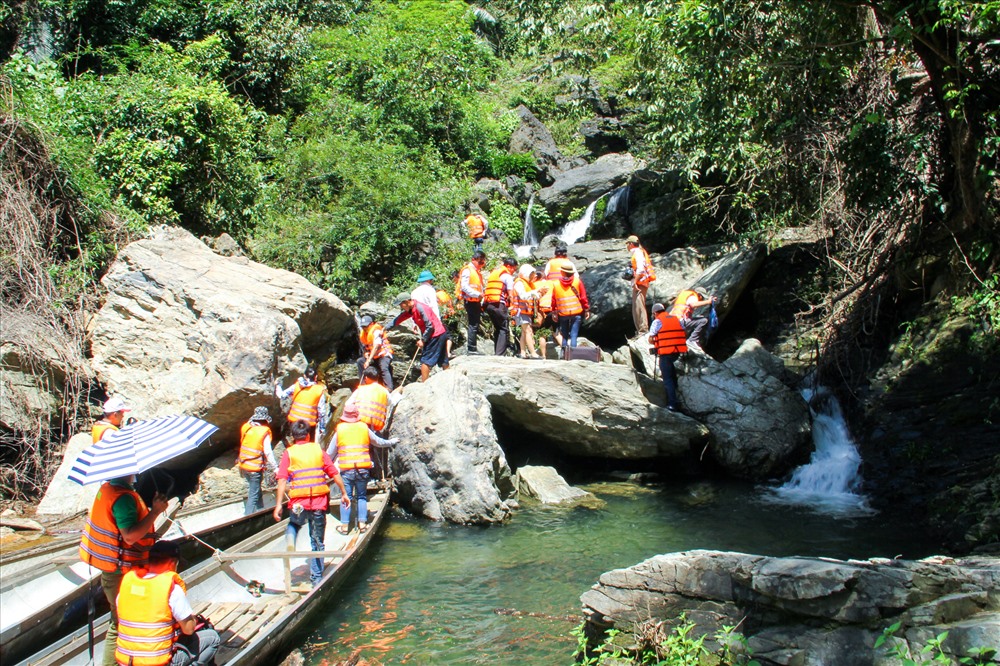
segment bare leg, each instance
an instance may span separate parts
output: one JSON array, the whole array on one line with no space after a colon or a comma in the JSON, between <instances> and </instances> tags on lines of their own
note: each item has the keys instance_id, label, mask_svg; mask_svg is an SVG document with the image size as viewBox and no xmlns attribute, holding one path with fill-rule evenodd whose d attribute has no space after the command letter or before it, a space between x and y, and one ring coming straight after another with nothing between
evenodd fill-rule
<instances>
[{"instance_id":1,"label":"bare leg","mask_svg":"<svg viewBox=\"0 0 1000 666\"><path fill-rule=\"evenodd\" d=\"M420 382L424 382L427 380L430 373L430 366L422 363L421 366L421 377Z\"/></svg>"}]
</instances>

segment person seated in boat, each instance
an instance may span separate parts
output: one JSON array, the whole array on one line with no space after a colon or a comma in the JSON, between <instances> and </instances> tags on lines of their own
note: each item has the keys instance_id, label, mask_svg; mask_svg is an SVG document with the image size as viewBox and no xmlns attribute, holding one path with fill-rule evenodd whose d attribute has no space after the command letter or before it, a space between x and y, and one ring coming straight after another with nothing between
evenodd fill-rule
<instances>
[{"instance_id":1,"label":"person seated in boat","mask_svg":"<svg viewBox=\"0 0 1000 666\"><path fill-rule=\"evenodd\" d=\"M313 367L308 367L302 377L285 390L281 388L280 382L276 382L275 389L275 394L281 401L291 396L292 402L288 412L288 421L289 427L297 420L305 421L311 428L315 428L315 441L321 441L325 433L326 423L328 416L327 390L325 385L318 380L317 370Z\"/></svg>"},{"instance_id":2,"label":"person seated in boat","mask_svg":"<svg viewBox=\"0 0 1000 666\"><path fill-rule=\"evenodd\" d=\"M265 465L272 470L277 469L272 447L272 432L270 426L271 419L266 405L256 407L249 421L241 427L241 442L238 457L238 463L242 476L248 481L248 496L245 508L245 515L249 515L264 508L262 498L262 487Z\"/></svg>"},{"instance_id":3,"label":"person seated in boat","mask_svg":"<svg viewBox=\"0 0 1000 666\"><path fill-rule=\"evenodd\" d=\"M323 551L325 547L326 516L329 505L329 479L336 483L341 493L342 506L350 507L350 501L340 475L330 458L310 436L312 429L306 421L295 421L291 426L292 444L283 452L277 475L276 504L273 514L276 522L280 522L287 488L289 520L286 530L286 539L293 547L300 528L308 521L312 551ZM322 558L311 558L310 563L310 580L314 587L322 577L324 562Z\"/></svg>"},{"instance_id":4,"label":"person seated in boat","mask_svg":"<svg viewBox=\"0 0 1000 666\"><path fill-rule=\"evenodd\" d=\"M373 464L370 446L387 448L399 443L399 438L384 439L379 436L364 422L360 420L359 408L356 403L349 401L346 405L327 452L331 459L336 460L351 498L357 504L359 533L364 533L367 529L367 485L371 477L371 471ZM350 517L350 502L341 505L341 525L336 529L343 535L349 533Z\"/></svg>"},{"instance_id":5,"label":"person seated in boat","mask_svg":"<svg viewBox=\"0 0 1000 666\"><path fill-rule=\"evenodd\" d=\"M221 641L219 633L195 614L186 594L185 582L177 573L180 555L178 543L168 540L160 540L149 551L148 566L135 568L125 574L116 602L120 625L114 654L115 662L122 666L206 666L213 663Z\"/></svg>"},{"instance_id":6,"label":"person seated in boat","mask_svg":"<svg viewBox=\"0 0 1000 666\"><path fill-rule=\"evenodd\" d=\"M123 577L129 570L146 562L148 553L155 541L154 527L156 518L168 508L168 498L157 491L149 508L134 488L135 475L110 480L101 485L94 500L84 528L79 550L80 560L101 571L101 586L110 606L111 612L104 652L103 666L115 666L114 654L118 633L118 618L115 605Z\"/></svg>"}]
</instances>

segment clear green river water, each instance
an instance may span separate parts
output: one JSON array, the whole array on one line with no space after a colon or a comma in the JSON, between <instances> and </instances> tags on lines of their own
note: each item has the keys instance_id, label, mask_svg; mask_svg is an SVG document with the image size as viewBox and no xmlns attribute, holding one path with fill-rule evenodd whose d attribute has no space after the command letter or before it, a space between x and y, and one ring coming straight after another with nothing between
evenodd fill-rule
<instances>
[{"instance_id":1,"label":"clear green river water","mask_svg":"<svg viewBox=\"0 0 1000 666\"><path fill-rule=\"evenodd\" d=\"M563 509L524 505L505 526L487 528L463 527L415 519L398 512L388 517L379 536L329 608L297 641L307 665L335 664L356 654L372 664L572 664L575 641L569 632L582 621L579 598L605 571L630 566L656 554L695 549L730 550L776 556L883 557L920 557L930 554L930 547L917 541L920 535L881 516L835 518L802 508L762 502L759 490L749 485L715 482L643 487L623 481L582 485L607 503L600 509Z\"/></svg>"}]
</instances>

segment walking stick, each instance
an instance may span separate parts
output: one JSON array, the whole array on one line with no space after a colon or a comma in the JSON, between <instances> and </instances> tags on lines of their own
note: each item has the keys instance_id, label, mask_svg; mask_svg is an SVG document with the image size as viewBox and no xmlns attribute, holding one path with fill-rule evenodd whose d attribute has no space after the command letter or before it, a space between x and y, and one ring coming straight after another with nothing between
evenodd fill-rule
<instances>
[{"instance_id":1,"label":"walking stick","mask_svg":"<svg viewBox=\"0 0 1000 666\"><path fill-rule=\"evenodd\" d=\"M401 390L407 381L409 377L410 372L421 350L418 346L404 374L404 376L400 386L396 387L393 392L401 392Z\"/></svg>"}]
</instances>

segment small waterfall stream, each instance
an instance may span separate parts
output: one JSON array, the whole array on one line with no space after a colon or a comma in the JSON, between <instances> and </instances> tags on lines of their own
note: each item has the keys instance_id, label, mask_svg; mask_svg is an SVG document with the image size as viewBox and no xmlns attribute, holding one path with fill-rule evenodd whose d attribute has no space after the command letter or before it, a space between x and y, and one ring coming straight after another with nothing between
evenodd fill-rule
<instances>
[{"instance_id":1,"label":"small waterfall stream","mask_svg":"<svg viewBox=\"0 0 1000 666\"><path fill-rule=\"evenodd\" d=\"M559 239L567 245L574 243L585 237L586 234L593 221L594 215L598 202L608 194L602 195L588 205L582 217L577 220L567 223L560 231L558 235Z\"/></svg>"},{"instance_id":2,"label":"small waterfall stream","mask_svg":"<svg viewBox=\"0 0 1000 666\"><path fill-rule=\"evenodd\" d=\"M531 250L538 245L538 239L532 218L532 210L535 194L532 193L529 200L523 225L522 244L514 246L515 251L517 258L528 258L531 254Z\"/></svg>"},{"instance_id":3,"label":"small waterfall stream","mask_svg":"<svg viewBox=\"0 0 1000 666\"><path fill-rule=\"evenodd\" d=\"M814 391L807 389L802 392L803 397L808 401L812 420L812 433L814 449L809 463L796 469L789 480L782 486L766 490L764 501L783 504L806 505L818 512L839 515L864 515L873 513L864 496L858 492L861 484L860 469L861 459L856 444L851 436L838 401L827 389L821 387Z\"/></svg>"}]
</instances>

